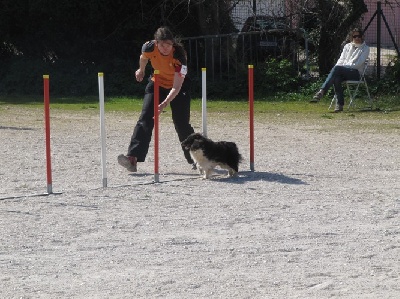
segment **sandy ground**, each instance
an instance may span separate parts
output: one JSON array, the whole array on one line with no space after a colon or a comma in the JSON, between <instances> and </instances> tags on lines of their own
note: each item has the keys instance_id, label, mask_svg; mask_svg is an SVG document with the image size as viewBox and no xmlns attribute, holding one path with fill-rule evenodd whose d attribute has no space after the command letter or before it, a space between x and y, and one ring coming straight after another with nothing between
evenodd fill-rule
<instances>
[{"instance_id":1,"label":"sandy ground","mask_svg":"<svg viewBox=\"0 0 400 299\"><path fill-rule=\"evenodd\" d=\"M0 111L1 157L0 180L0 298L381 298L400 298L400 146L398 121L346 113L317 119L298 119L283 115L258 115L255 124L255 172L250 171L248 135L246 113L242 116L223 114L209 116L208 135L211 139L236 141L245 159L237 178L226 179L224 170L217 170L212 180L203 180L184 162L168 111L161 116L160 159L160 183L154 184L153 147L137 174L129 174L116 163L117 155L125 152L137 114L110 112L106 114L108 188L103 188L100 155L100 135L98 112L91 110L76 112L51 111L52 181L53 194L47 195L43 110L4 107ZM201 131L200 115L192 115L195 131Z\"/></svg>"}]
</instances>

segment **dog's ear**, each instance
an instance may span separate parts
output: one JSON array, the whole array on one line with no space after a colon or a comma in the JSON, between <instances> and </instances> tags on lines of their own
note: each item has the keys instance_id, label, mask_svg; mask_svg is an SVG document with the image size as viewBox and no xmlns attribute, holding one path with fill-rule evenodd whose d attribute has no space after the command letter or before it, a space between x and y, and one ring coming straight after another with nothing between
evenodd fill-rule
<instances>
[{"instance_id":1,"label":"dog's ear","mask_svg":"<svg viewBox=\"0 0 400 299\"><path fill-rule=\"evenodd\" d=\"M201 140L205 137L200 133L194 133L194 135L193 136L195 140Z\"/></svg>"},{"instance_id":2,"label":"dog's ear","mask_svg":"<svg viewBox=\"0 0 400 299\"><path fill-rule=\"evenodd\" d=\"M201 148L201 146L202 140L196 139L195 139L192 144L191 147L192 150L196 150L200 148Z\"/></svg>"}]
</instances>

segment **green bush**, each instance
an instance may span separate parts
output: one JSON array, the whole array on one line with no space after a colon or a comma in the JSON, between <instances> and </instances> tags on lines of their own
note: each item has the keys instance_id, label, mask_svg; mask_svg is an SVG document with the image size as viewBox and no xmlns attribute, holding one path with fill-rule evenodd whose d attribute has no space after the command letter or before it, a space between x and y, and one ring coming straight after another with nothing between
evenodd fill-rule
<instances>
[{"instance_id":1,"label":"green bush","mask_svg":"<svg viewBox=\"0 0 400 299\"><path fill-rule=\"evenodd\" d=\"M142 95L144 91L144 84L137 83L134 76L134 68L137 64L137 62L115 59L111 61L106 60L100 64L88 63L64 60L58 60L55 62L47 62L40 60L34 60L21 57L16 57L4 64L0 71L0 93L7 95L37 95L43 93L43 75L50 75L50 94L60 96L92 96L98 94L98 72L104 72L104 79L105 93L110 96L124 96L122 95L135 96Z\"/></svg>"},{"instance_id":2,"label":"green bush","mask_svg":"<svg viewBox=\"0 0 400 299\"><path fill-rule=\"evenodd\" d=\"M400 59L397 57L394 62L393 65L388 66L386 70L385 76L380 81L377 87L377 91L380 93L388 94L389 95L394 95L394 94L398 95L400 92ZM400 102L400 97L398 97L398 101Z\"/></svg>"},{"instance_id":3,"label":"green bush","mask_svg":"<svg viewBox=\"0 0 400 299\"><path fill-rule=\"evenodd\" d=\"M255 83L263 94L272 94L278 92L289 92L298 91L300 84L300 78L294 68L291 62L286 59L278 60L273 58L258 66L255 70Z\"/></svg>"},{"instance_id":4,"label":"green bush","mask_svg":"<svg viewBox=\"0 0 400 299\"><path fill-rule=\"evenodd\" d=\"M291 62L285 59L281 60L271 59L254 67L254 96L257 98L268 98L272 95L281 93L298 92L303 83L294 68ZM207 97L211 99L224 99L229 100L233 99L238 100L243 99L247 99L248 95L248 68L243 67L239 69L232 76L225 76L221 79L215 79L215 82L207 78ZM201 78L194 78L193 82L195 83L192 90L193 97L201 97Z\"/></svg>"}]
</instances>

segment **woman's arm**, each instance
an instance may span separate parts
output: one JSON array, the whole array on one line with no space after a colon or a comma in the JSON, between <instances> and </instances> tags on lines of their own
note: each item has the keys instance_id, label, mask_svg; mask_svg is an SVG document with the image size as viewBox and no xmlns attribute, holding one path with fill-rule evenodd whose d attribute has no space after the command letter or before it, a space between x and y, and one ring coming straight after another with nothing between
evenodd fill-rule
<instances>
[{"instance_id":1,"label":"woman's arm","mask_svg":"<svg viewBox=\"0 0 400 299\"><path fill-rule=\"evenodd\" d=\"M159 112L160 112L165 108L166 108L169 103L178 95L180 91L185 78L185 76L182 76L181 73L175 72L174 77L173 86L169 93L165 99L159 106Z\"/></svg>"},{"instance_id":2,"label":"woman's arm","mask_svg":"<svg viewBox=\"0 0 400 299\"><path fill-rule=\"evenodd\" d=\"M143 54L140 55L139 64L139 68L140 69L136 70L135 75L137 81L140 82L143 80L145 73L145 69L147 64L149 60L150 59L146 58Z\"/></svg>"},{"instance_id":3,"label":"woman's arm","mask_svg":"<svg viewBox=\"0 0 400 299\"><path fill-rule=\"evenodd\" d=\"M348 59L347 55L348 57L349 50L349 46L351 46L351 44L349 43L344 46L340 56L336 64L337 65L344 65L346 61Z\"/></svg>"},{"instance_id":4,"label":"woman's arm","mask_svg":"<svg viewBox=\"0 0 400 299\"><path fill-rule=\"evenodd\" d=\"M362 49L360 49L360 52L357 58L353 60L352 67L361 70L363 67L365 62L368 58L369 56L370 50L368 46L364 45Z\"/></svg>"}]
</instances>

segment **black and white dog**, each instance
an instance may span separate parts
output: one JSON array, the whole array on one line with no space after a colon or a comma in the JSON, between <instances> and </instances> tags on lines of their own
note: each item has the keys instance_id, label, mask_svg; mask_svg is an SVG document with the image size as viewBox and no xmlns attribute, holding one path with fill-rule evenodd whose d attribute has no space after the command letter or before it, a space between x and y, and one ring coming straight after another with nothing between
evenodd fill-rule
<instances>
[{"instance_id":1,"label":"black and white dog","mask_svg":"<svg viewBox=\"0 0 400 299\"><path fill-rule=\"evenodd\" d=\"M186 138L181 144L184 149L189 150L191 156L196 163L200 172L203 176L204 179L208 179L216 166L219 166L224 169L227 169L229 177L235 176L238 171L239 163L243 160L237 146L234 142L222 141L215 142L199 133L193 133Z\"/></svg>"}]
</instances>

